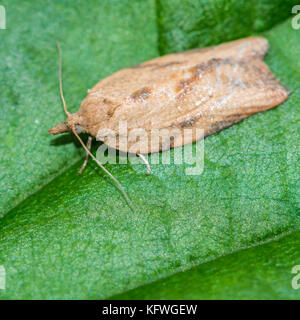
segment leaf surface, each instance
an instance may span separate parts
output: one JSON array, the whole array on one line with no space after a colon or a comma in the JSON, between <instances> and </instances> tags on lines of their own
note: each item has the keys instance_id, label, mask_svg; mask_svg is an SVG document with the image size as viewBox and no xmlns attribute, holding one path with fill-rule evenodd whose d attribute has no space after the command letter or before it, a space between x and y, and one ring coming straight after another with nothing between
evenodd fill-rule
<instances>
[{"instance_id":1,"label":"leaf surface","mask_svg":"<svg viewBox=\"0 0 300 320\"><path fill-rule=\"evenodd\" d=\"M0 264L7 269L7 289L0 291L0 297L8 299L90 299L107 298L169 276L173 274L216 259L216 269L221 256L229 256L228 269L231 265L231 254L243 248L257 246L299 229L299 146L300 64L300 31L292 29L290 19L278 24L289 15L293 1L289 2L288 11L278 17L275 13L282 8L278 1L257 1L273 18L268 17L263 27L256 28L258 22L245 28L242 35L246 36L273 27L262 34L271 42L266 61L271 69L292 92L288 100L277 108L251 117L242 122L205 139L204 172L197 176L185 175L186 165L152 165L152 175L146 177L144 165L106 165L124 187L137 209L132 212L114 183L91 161L82 175L76 175L82 163L83 152L71 135L52 137L46 133L50 127L64 119L58 88L56 40L60 40L63 52L64 84L65 95L70 111L76 111L87 90L100 79L119 69L154 57L161 53L217 43L241 36L236 31L240 24L240 17L235 10L251 12L251 8L238 1L230 1L224 14L219 1L195 1L204 8L190 11L191 1L145 1L51 1L47 6L11 0L3 2L7 12L7 30L0 30L1 44L0 70L5 76L1 78L1 175ZM222 290L232 278L232 291L227 294L233 298L249 298L256 295L251 279L245 275L245 269L241 269L234 277L225 276L204 295L194 289L194 297L225 297ZM205 42L203 34L193 35L198 42L185 37L166 37L166 29L177 34L176 19L173 25L169 23L174 15L172 3L176 9L176 17L190 17L195 30L206 29L205 17L211 15L217 25L204 33L211 39ZM295 298L295 291L286 289L286 282L282 283L282 295L280 287L281 272L274 263L267 268L279 282L264 280L264 269L256 270L261 276L255 275L270 285L270 290L257 296L261 298ZM288 273L293 262L299 264L299 241L289 241L290 255L278 254L279 264L283 258ZM272 250L265 244L260 251L262 264L269 257L274 259ZM240 258L245 266L253 255L245 250ZM211 276L201 267L198 275L203 283ZM234 288L239 280L245 289L240 296ZM228 19L216 21L217 12ZM162 292L160 297L169 297L167 292ZM290 274L285 274L284 279L290 279ZM141 298L148 294L141 291Z\"/></svg>"}]
</instances>

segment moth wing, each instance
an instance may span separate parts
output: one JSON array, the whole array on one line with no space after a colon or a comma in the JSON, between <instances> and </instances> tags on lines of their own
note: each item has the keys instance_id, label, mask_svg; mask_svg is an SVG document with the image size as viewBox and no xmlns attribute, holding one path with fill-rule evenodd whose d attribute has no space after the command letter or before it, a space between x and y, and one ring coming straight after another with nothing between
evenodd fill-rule
<instances>
[{"instance_id":1,"label":"moth wing","mask_svg":"<svg viewBox=\"0 0 300 320\"><path fill-rule=\"evenodd\" d=\"M163 140L169 140L169 146L174 147L183 144L182 139L185 129L204 129L204 134L195 132L189 135L185 144L194 141L204 136L216 132L255 113L269 109L283 102L288 96L287 90L277 82L262 59L268 48L267 39L256 37L250 37L217 46L168 55L151 60L134 67L121 70L101 81L91 90L79 109L78 113L85 124L84 130L113 147L125 152L134 150L138 153L148 153L168 149L168 143ZM107 136L97 134L101 129L113 131L120 142L115 143L115 139L110 132ZM164 130L157 144L152 144L159 134L150 135L156 130ZM141 129L148 134L139 136L138 131L128 138L128 132ZM120 122L126 122L126 130L120 130ZM167 130L174 130L168 135Z\"/></svg>"},{"instance_id":2,"label":"moth wing","mask_svg":"<svg viewBox=\"0 0 300 320\"><path fill-rule=\"evenodd\" d=\"M208 61L206 66L201 65L201 72L195 68L188 74L189 78L179 85L171 80L159 85L161 92L139 102L135 109L133 100L129 103L135 112L129 108L125 108L118 118L122 117L127 123L129 131L140 129L143 134L128 135L125 145L118 145L119 150L140 153L151 153L183 145L192 142L221 130L248 117L253 114L273 108L286 100L288 96L288 90L280 84L263 61L257 58L247 62L231 59ZM153 108L156 103L157 107Z\"/></svg>"}]
</instances>

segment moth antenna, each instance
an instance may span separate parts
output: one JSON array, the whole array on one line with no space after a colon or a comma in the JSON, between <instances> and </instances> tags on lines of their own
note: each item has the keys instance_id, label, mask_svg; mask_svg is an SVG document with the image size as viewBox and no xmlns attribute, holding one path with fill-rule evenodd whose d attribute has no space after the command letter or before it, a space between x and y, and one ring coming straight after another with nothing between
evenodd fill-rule
<instances>
[{"instance_id":1,"label":"moth antenna","mask_svg":"<svg viewBox=\"0 0 300 320\"><path fill-rule=\"evenodd\" d=\"M67 108L63 93L62 78L62 54L60 44L58 40L57 42L57 46L59 57L59 76L60 94L63 103L64 109L64 110L67 116L71 115L70 114L67 109Z\"/></svg>"},{"instance_id":2,"label":"moth antenna","mask_svg":"<svg viewBox=\"0 0 300 320\"><path fill-rule=\"evenodd\" d=\"M137 154L144 163L146 165L147 169L146 174L149 175L151 171L151 168L149 163L145 156L142 154Z\"/></svg>"},{"instance_id":3,"label":"moth antenna","mask_svg":"<svg viewBox=\"0 0 300 320\"><path fill-rule=\"evenodd\" d=\"M134 207L132 203L129 198L124 189L118 180L101 164L86 146L80 137L77 133L75 129L75 125L72 125L72 131L86 151L90 156L98 165L117 185L124 196L127 202L134 211Z\"/></svg>"},{"instance_id":4,"label":"moth antenna","mask_svg":"<svg viewBox=\"0 0 300 320\"><path fill-rule=\"evenodd\" d=\"M134 211L134 207L133 205L121 184L94 156L86 146L83 142L79 135L77 133L73 124L72 126L72 131L81 144L84 148L85 150L90 156L106 174L115 182L124 196L127 202ZM59 57L59 78L60 94L62 102L63 102L64 110L67 116L70 116L70 113L68 112L66 104L63 93L62 78L62 54L60 45L59 41L57 41L57 45Z\"/></svg>"}]
</instances>

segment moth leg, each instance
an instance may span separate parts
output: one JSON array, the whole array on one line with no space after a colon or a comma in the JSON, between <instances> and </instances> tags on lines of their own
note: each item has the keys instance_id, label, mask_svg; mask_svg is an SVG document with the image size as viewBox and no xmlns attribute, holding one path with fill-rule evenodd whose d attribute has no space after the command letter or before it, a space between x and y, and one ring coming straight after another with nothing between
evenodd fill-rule
<instances>
[{"instance_id":1,"label":"moth leg","mask_svg":"<svg viewBox=\"0 0 300 320\"><path fill-rule=\"evenodd\" d=\"M145 156L141 154L137 154L144 163L146 165L147 169L146 173L148 176L151 170L150 165L148 161Z\"/></svg>"},{"instance_id":2,"label":"moth leg","mask_svg":"<svg viewBox=\"0 0 300 320\"><path fill-rule=\"evenodd\" d=\"M78 170L78 174L81 174L85 168L87 164L89 156L88 152L86 152L86 157L79 171ZM88 138L87 145L86 145L89 151L91 150L92 138L90 135Z\"/></svg>"}]
</instances>

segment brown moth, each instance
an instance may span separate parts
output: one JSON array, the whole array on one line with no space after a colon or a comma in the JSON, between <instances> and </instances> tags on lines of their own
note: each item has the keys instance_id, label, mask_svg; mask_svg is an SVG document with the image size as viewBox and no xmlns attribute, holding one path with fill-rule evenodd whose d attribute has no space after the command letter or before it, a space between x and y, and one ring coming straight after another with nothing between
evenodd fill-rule
<instances>
[{"instance_id":1,"label":"brown moth","mask_svg":"<svg viewBox=\"0 0 300 320\"><path fill-rule=\"evenodd\" d=\"M161 151L195 141L205 136L213 134L256 113L264 111L279 105L287 99L289 93L287 89L280 84L263 61L264 56L268 49L268 43L266 39L259 37L250 37L211 47L162 56L130 68L123 69L100 81L89 91L87 96L83 101L78 112L71 114L67 112L61 89L61 93L67 116L67 120L60 123L47 132L57 134L73 131L86 150L87 156L91 154L79 137L78 133L85 132L110 146L125 152L135 151L148 166L143 154ZM178 129L165 137L169 142L152 145L150 136L153 129ZM127 132L136 128L143 128L149 135L144 138L140 136L138 140L128 138ZM115 132L118 139L116 145L112 145L109 135L104 133L108 129ZM182 137L186 128L192 129L193 134L183 141ZM120 121L126 121L127 127L125 133L120 131ZM204 133L198 134L196 128L204 129ZM90 148L91 137L88 142Z\"/></svg>"}]
</instances>

